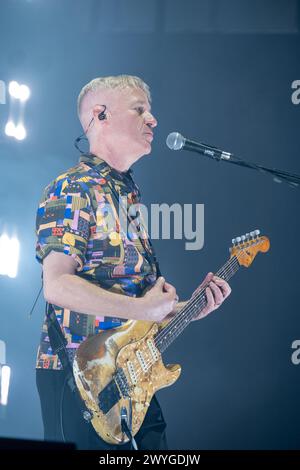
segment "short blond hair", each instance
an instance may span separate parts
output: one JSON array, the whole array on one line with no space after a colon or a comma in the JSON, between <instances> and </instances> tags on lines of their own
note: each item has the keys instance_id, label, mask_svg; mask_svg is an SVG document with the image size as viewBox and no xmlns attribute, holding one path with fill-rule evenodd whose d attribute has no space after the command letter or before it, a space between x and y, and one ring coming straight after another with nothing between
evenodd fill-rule
<instances>
[{"instance_id":1,"label":"short blond hair","mask_svg":"<svg viewBox=\"0 0 300 470\"><path fill-rule=\"evenodd\" d=\"M140 78L136 76L126 75L120 75L114 76L99 77L92 80L83 87L80 92L77 101L77 111L79 119L81 115L82 105L85 96L91 92L95 92L101 89L123 89L127 87L136 88L142 89L145 93L150 104L151 102L151 98L150 89L148 85Z\"/></svg>"}]
</instances>

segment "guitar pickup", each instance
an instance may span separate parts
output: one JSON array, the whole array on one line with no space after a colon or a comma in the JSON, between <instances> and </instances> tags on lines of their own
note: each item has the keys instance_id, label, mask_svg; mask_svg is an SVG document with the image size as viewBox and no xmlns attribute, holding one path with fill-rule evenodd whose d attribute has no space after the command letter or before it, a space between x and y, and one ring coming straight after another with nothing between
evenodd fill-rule
<instances>
[{"instance_id":1,"label":"guitar pickup","mask_svg":"<svg viewBox=\"0 0 300 470\"><path fill-rule=\"evenodd\" d=\"M151 355L155 363L159 358L159 353L153 341L149 339L148 341L147 339L147 344L150 351Z\"/></svg>"},{"instance_id":2,"label":"guitar pickup","mask_svg":"<svg viewBox=\"0 0 300 470\"><path fill-rule=\"evenodd\" d=\"M135 385L137 384L137 376L134 365L132 361L127 361L127 367L130 379L132 384Z\"/></svg>"}]
</instances>

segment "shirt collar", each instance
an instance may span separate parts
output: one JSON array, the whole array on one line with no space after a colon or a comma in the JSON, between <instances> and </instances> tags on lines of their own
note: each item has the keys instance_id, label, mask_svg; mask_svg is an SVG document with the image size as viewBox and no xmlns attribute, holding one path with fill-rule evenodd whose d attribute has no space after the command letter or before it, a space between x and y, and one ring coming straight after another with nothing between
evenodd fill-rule
<instances>
[{"instance_id":1,"label":"shirt collar","mask_svg":"<svg viewBox=\"0 0 300 470\"><path fill-rule=\"evenodd\" d=\"M85 154L81 154L80 157L79 162L89 163L92 166L94 166L98 164L102 164L104 161L104 160L97 156L93 154L89 153L83 153Z\"/></svg>"},{"instance_id":2,"label":"shirt collar","mask_svg":"<svg viewBox=\"0 0 300 470\"><path fill-rule=\"evenodd\" d=\"M100 171L104 174L109 174L113 179L121 181L127 186L134 188L139 194L139 190L132 178L133 172L132 168L124 172L121 172L111 167L106 161L95 155L90 153L86 153L81 155L79 161L88 164L92 168Z\"/></svg>"},{"instance_id":3,"label":"shirt collar","mask_svg":"<svg viewBox=\"0 0 300 470\"><path fill-rule=\"evenodd\" d=\"M114 168L113 168L104 160L96 155L92 153L82 153L84 154L80 155L79 162L82 162L87 163L92 167L97 167L101 166L101 169L106 168L112 173L112 176L117 176L118 174L121 180L123 176L131 176L133 172L131 168L128 169L130 170L124 171L119 171Z\"/></svg>"}]
</instances>

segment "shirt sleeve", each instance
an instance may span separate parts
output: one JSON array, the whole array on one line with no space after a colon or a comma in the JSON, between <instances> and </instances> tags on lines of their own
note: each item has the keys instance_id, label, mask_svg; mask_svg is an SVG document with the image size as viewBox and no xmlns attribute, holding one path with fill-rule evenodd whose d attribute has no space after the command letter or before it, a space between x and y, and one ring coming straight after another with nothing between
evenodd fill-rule
<instances>
[{"instance_id":1,"label":"shirt sleeve","mask_svg":"<svg viewBox=\"0 0 300 470\"><path fill-rule=\"evenodd\" d=\"M61 179L48 186L45 190L37 212L36 223L36 233L37 237L36 252L36 259L42 263L44 259L52 250L70 255L77 261L78 265L77 272L82 270L86 260L85 256L90 233L90 223L92 211L91 202L88 189L83 186L80 182Z\"/></svg>"}]
</instances>

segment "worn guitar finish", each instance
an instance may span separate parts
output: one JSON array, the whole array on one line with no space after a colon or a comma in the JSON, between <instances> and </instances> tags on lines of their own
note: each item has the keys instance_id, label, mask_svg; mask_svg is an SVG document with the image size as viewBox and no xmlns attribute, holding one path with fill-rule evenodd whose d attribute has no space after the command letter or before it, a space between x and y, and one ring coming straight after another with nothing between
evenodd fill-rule
<instances>
[{"instance_id":1,"label":"worn guitar finish","mask_svg":"<svg viewBox=\"0 0 300 470\"><path fill-rule=\"evenodd\" d=\"M133 436L137 433L141 426L154 393L158 390L173 384L178 378L181 372L181 365L163 365L161 354L179 335L206 304L205 286L190 299L184 307L171 321L160 324L150 322L129 320L120 327L105 331L86 339L78 348L73 365L75 380L81 396L92 415L91 423L98 434L105 442L112 444L122 444L128 442L128 438L121 428L121 415L125 416ZM232 277L241 265L249 267L258 252L266 252L269 248L269 240L265 237L258 237L259 230L233 240L230 260L215 274L227 281Z\"/></svg>"},{"instance_id":2,"label":"worn guitar finish","mask_svg":"<svg viewBox=\"0 0 300 470\"><path fill-rule=\"evenodd\" d=\"M77 385L88 409L93 413L92 424L96 431L106 442L114 444L127 442L128 440L121 431L120 418L120 412L123 405L128 411L128 417L130 413L128 399L126 395L128 390L132 403L132 432L134 436L141 426L153 395L158 390L174 383L180 375L181 369L179 365L165 366L162 361L159 352L153 365L148 367L154 360L151 345L155 351L155 341L154 337L158 330L158 325L154 323L141 321L134 321L130 320L120 327L103 332L86 340L80 345L74 365L74 371ZM100 403L102 390L103 411L97 406L99 393ZM118 401L111 409L110 406L114 401ZM134 369L137 376L134 378ZM120 372L122 370L125 376ZM115 371L119 371L119 375Z\"/></svg>"}]
</instances>

